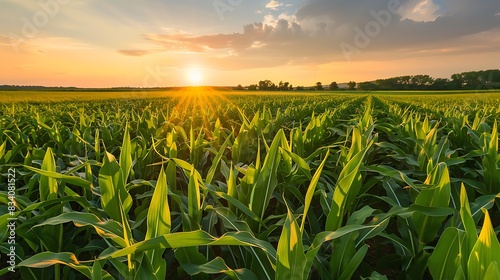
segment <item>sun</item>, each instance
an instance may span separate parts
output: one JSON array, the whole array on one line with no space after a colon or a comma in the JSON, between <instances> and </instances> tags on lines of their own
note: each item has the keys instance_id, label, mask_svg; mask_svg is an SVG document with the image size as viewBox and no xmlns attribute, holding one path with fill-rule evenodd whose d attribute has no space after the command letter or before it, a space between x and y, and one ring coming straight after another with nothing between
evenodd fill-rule
<instances>
[{"instance_id":1,"label":"sun","mask_svg":"<svg viewBox=\"0 0 500 280\"><path fill-rule=\"evenodd\" d=\"M187 81L191 84L189 85L201 85L201 84L203 80L203 74L200 69L195 68L191 68L187 70L186 77Z\"/></svg>"}]
</instances>

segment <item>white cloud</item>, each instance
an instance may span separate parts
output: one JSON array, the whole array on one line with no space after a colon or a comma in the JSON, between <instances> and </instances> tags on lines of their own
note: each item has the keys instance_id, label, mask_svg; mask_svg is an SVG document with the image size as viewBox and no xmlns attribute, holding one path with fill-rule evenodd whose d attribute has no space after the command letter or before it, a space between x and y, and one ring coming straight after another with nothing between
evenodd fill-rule
<instances>
[{"instance_id":1,"label":"white cloud","mask_svg":"<svg viewBox=\"0 0 500 280\"><path fill-rule=\"evenodd\" d=\"M276 17L274 15L270 14L265 15L262 23L269 26L276 27L277 24L279 20L285 20L289 23L298 23L297 19L295 15L291 15L287 13L282 13Z\"/></svg>"},{"instance_id":2,"label":"white cloud","mask_svg":"<svg viewBox=\"0 0 500 280\"><path fill-rule=\"evenodd\" d=\"M281 6L283 5L277 1L273 0L270 1L270 2L266 4L266 8L274 10L276 10Z\"/></svg>"},{"instance_id":3,"label":"white cloud","mask_svg":"<svg viewBox=\"0 0 500 280\"><path fill-rule=\"evenodd\" d=\"M413 7L403 11L402 15L402 19L409 19L418 22L428 22L433 21L440 16L439 14L440 6L434 3L433 0L420 0L413 4L412 6L409 2L408 6Z\"/></svg>"}]
</instances>

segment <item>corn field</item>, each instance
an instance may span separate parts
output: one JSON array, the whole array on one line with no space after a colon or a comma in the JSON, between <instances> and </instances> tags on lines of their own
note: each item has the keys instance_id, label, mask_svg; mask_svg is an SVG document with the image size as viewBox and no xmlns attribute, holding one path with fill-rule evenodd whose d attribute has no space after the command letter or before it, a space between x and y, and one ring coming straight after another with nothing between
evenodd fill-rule
<instances>
[{"instance_id":1,"label":"corn field","mask_svg":"<svg viewBox=\"0 0 500 280\"><path fill-rule=\"evenodd\" d=\"M500 116L500 94L424 96L323 94L319 95L209 95L198 92L179 97L55 102L15 102L0 104L0 279L367 279L500 279L500 244L497 238L500 222L500 163L498 123Z\"/></svg>"}]
</instances>

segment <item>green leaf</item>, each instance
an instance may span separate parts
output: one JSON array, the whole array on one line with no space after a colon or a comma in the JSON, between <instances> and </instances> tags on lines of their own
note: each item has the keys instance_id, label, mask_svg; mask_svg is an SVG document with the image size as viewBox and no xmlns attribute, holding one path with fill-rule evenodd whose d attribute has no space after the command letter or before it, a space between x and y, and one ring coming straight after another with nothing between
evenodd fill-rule
<instances>
[{"instance_id":1,"label":"green leaf","mask_svg":"<svg viewBox=\"0 0 500 280\"><path fill-rule=\"evenodd\" d=\"M24 167L41 175L49 178L61 180L63 182L65 182L72 185L78 186L83 188L87 191L91 192L92 184L91 182L75 176L71 176L59 173L55 171L50 171L39 169L29 166L24 165Z\"/></svg>"},{"instance_id":2,"label":"green leaf","mask_svg":"<svg viewBox=\"0 0 500 280\"><path fill-rule=\"evenodd\" d=\"M190 264L187 263L182 265L182 267L190 276L196 275L201 273L210 274L226 274L232 279L252 280L253 279L257 280L258 279L250 270L246 269L232 269L226 265L225 261L221 257L216 257L216 258L202 265Z\"/></svg>"},{"instance_id":3,"label":"green leaf","mask_svg":"<svg viewBox=\"0 0 500 280\"><path fill-rule=\"evenodd\" d=\"M464 185L462 183L461 187L460 198L460 216L465 229L465 237L463 243L461 247L461 253L463 257L462 260L462 268L467 268L468 257L470 254L474 245L476 244L478 237L475 223L471 212L466 190Z\"/></svg>"},{"instance_id":4,"label":"green leaf","mask_svg":"<svg viewBox=\"0 0 500 280\"><path fill-rule=\"evenodd\" d=\"M103 279L102 274L102 270L101 261L95 261L93 266L92 269L92 275L91 279L96 280L101 280Z\"/></svg>"},{"instance_id":5,"label":"green leaf","mask_svg":"<svg viewBox=\"0 0 500 280\"><path fill-rule=\"evenodd\" d=\"M95 215L90 213L71 212L69 213L63 213L58 216L50 218L36 226L36 227L47 225L57 225L72 222L76 227L92 226L101 237L106 238L110 238L117 243L120 247L126 247L126 243L123 237L123 228L121 224L116 221L104 221L99 218Z\"/></svg>"},{"instance_id":6,"label":"green leaf","mask_svg":"<svg viewBox=\"0 0 500 280\"><path fill-rule=\"evenodd\" d=\"M251 193L249 207L259 218L263 219L265 210L269 203L271 196L277 185L277 171L280 160L279 148L282 141L282 136L284 136L283 130L280 130L276 135L270 147L258 176L257 180L254 185Z\"/></svg>"},{"instance_id":7,"label":"green leaf","mask_svg":"<svg viewBox=\"0 0 500 280\"><path fill-rule=\"evenodd\" d=\"M126 190L125 187L123 172L120 166L112 154L106 152L104 156L104 161L99 173L99 183L101 195L101 205L105 212L113 219L117 221L122 221L122 215L120 211L121 206L127 214L132 204L132 198ZM119 204L123 203L123 205Z\"/></svg>"},{"instance_id":8,"label":"green leaf","mask_svg":"<svg viewBox=\"0 0 500 280\"><path fill-rule=\"evenodd\" d=\"M168 187L165 173L162 167L159 175L152 198L151 203L149 207L147 221L147 231L145 239L146 240L169 233L171 228L171 221L170 210L168 200Z\"/></svg>"},{"instance_id":9,"label":"green leaf","mask_svg":"<svg viewBox=\"0 0 500 280\"><path fill-rule=\"evenodd\" d=\"M300 231L303 232L308 211L311 205L312 199L322 172L324 166L329 155L330 151L328 150L325 156L325 157L316 171L310 183L306 193L304 205L304 211L300 228Z\"/></svg>"},{"instance_id":10,"label":"green leaf","mask_svg":"<svg viewBox=\"0 0 500 280\"><path fill-rule=\"evenodd\" d=\"M171 225L171 217L168 199L168 188L166 176L162 167L159 175L148 212L147 223L147 230L145 240L146 240L166 234L170 233ZM153 250L146 252L146 254L151 262L152 262L153 272L158 279L165 279L166 275L166 263L163 257L164 249L159 249L157 250Z\"/></svg>"},{"instance_id":11,"label":"green leaf","mask_svg":"<svg viewBox=\"0 0 500 280\"><path fill-rule=\"evenodd\" d=\"M58 264L62 264L70 267L78 271L86 276L86 277L91 278L91 269L87 266L80 264L75 255L72 253L65 252L61 253L46 252L42 252L31 257L25 260L17 265L21 267L40 268L46 268Z\"/></svg>"},{"instance_id":12,"label":"green leaf","mask_svg":"<svg viewBox=\"0 0 500 280\"><path fill-rule=\"evenodd\" d=\"M124 184L125 183L126 183L128 179L130 172L131 171L133 162L132 157L132 151L130 134L128 129L128 125L127 123L124 133L123 137L123 141L120 154L120 160L119 162L123 177Z\"/></svg>"},{"instance_id":13,"label":"green leaf","mask_svg":"<svg viewBox=\"0 0 500 280\"><path fill-rule=\"evenodd\" d=\"M368 250L369 246L365 244L359 249L351 259L344 271L342 273L339 279L352 279L352 277L354 273L363 260Z\"/></svg>"},{"instance_id":14,"label":"green leaf","mask_svg":"<svg viewBox=\"0 0 500 280\"><path fill-rule=\"evenodd\" d=\"M200 223L202 218L201 199L200 188L198 179L196 175L194 165L192 167L189 179L188 188L188 213L191 218L198 223Z\"/></svg>"},{"instance_id":15,"label":"green leaf","mask_svg":"<svg viewBox=\"0 0 500 280\"><path fill-rule=\"evenodd\" d=\"M334 193L330 212L328 213L325 230L332 231L339 229L342 225L345 213L347 209L355 199L361 187L362 176L359 171L360 167L363 165L363 161L369 147L366 147L356 154L354 156L341 171ZM358 134L354 134L362 137Z\"/></svg>"},{"instance_id":16,"label":"green leaf","mask_svg":"<svg viewBox=\"0 0 500 280\"><path fill-rule=\"evenodd\" d=\"M500 278L500 271L499 266L497 262L492 262L489 266L485 273L484 280L499 280Z\"/></svg>"},{"instance_id":17,"label":"green leaf","mask_svg":"<svg viewBox=\"0 0 500 280\"><path fill-rule=\"evenodd\" d=\"M208 185L209 184L211 183L215 174L216 170L223 155L226 150L226 149L230 143L230 138L231 140L232 132L226 139L223 144L214 158L212 162L212 164L207 174L207 176L205 181Z\"/></svg>"},{"instance_id":18,"label":"green leaf","mask_svg":"<svg viewBox=\"0 0 500 280\"><path fill-rule=\"evenodd\" d=\"M53 199L57 197L58 189L57 179L43 175L41 175L40 178L39 183L40 197L41 201ZM43 162L41 168L41 170L48 172L56 172L56 166L53 153L51 148L47 148Z\"/></svg>"},{"instance_id":19,"label":"green leaf","mask_svg":"<svg viewBox=\"0 0 500 280\"><path fill-rule=\"evenodd\" d=\"M438 280L445 279L453 279L457 270L462 266L461 241L464 237L464 233L453 227L449 227L442 234L432 254L429 258L428 263L429 270L434 279Z\"/></svg>"},{"instance_id":20,"label":"green leaf","mask_svg":"<svg viewBox=\"0 0 500 280\"><path fill-rule=\"evenodd\" d=\"M287 218L283 227L281 235L278 243L277 252L277 256L276 279L303 279L303 275L308 275L310 271L305 271L306 265L306 260L302 240L302 234L296 221L289 209L288 210Z\"/></svg>"},{"instance_id":21,"label":"green leaf","mask_svg":"<svg viewBox=\"0 0 500 280\"><path fill-rule=\"evenodd\" d=\"M488 211L485 211L485 216L484 220L483 227L476 243L472 249L468 262L468 270L467 268L468 279L485 279L486 271L492 263L500 264L500 245L493 228Z\"/></svg>"},{"instance_id":22,"label":"green leaf","mask_svg":"<svg viewBox=\"0 0 500 280\"><path fill-rule=\"evenodd\" d=\"M421 190L415 201L415 205L418 205L430 207L448 207L451 193L450 179L449 176L448 169L445 163L439 163L429 175L424 184L434 187ZM422 243L427 243L434 240L442 224L446 217L433 217L419 212L415 212L412 217L415 228L418 234L419 240Z\"/></svg>"},{"instance_id":23,"label":"green leaf","mask_svg":"<svg viewBox=\"0 0 500 280\"><path fill-rule=\"evenodd\" d=\"M259 248L266 252L269 258L274 263L276 259L276 250L268 243L258 239L248 232L231 232L225 234L219 238L212 236L205 231L197 230L197 231L173 233L168 234L133 244L132 246L107 254L101 256L100 259L119 258L131 254L142 252L153 249L176 248L203 246L249 246Z\"/></svg>"}]
</instances>

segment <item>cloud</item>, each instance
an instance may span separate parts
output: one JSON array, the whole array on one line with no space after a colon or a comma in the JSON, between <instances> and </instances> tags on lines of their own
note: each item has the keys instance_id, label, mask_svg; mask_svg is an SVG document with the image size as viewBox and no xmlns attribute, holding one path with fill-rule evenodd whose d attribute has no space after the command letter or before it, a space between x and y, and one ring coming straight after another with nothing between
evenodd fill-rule
<instances>
[{"instance_id":1,"label":"cloud","mask_svg":"<svg viewBox=\"0 0 500 280\"><path fill-rule=\"evenodd\" d=\"M268 3L267 3L265 7L268 9L275 10L277 10L279 7L283 5L284 4L279 3L278 1L272 0Z\"/></svg>"},{"instance_id":2,"label":"cloud","mask_svg":"<svg viewBox=\"0 0 500 280\"><path fill-rule=\"evenodd\" d=\"M472 4L467 0L381 0L341 1L313 0L308 2L294 14L283 13L277 16L266 14L262 22L246 24L241 32L202 35L198 36L179 30L167 32L163 34L148 34L146 37L149 42L162 46L165 51L195 53L205 58L205 62L219 69L236 69L265 67L285 65L346 62L346 52L340 47L345 44L355 47L354 60L386 60L441 55L485 53L494 51L491 42L492 37L500 37L500 17L494 15L496 0L479 0L478 4ZM361 46L355 42L363 35L368 43ZM272 1L267 4L275 8L278 2ZM390 3L400 3L394 7ZM476 7L479 3L485 7Z\"/></svg>"},{"instance_id":3,"label":"cloud","mask_svg":"<svg viewBox=\"0 0 500 280\"><path fill-rule=\"evenodd\" d=\"M440 15L438 12L440 11L441 7L433 2L433 0L419 0L413 5L408 5L409 8L404 12L402 14L402 19L408 19L419 22L427 22L436 20Z\"/></svg>"},{"instance_id":4,"label":"cloud","mask_svg":"<svg viewBox=\"0 0 500 280\"><path fill-rule=\"evenodd\" d=\"M145 55L150 53L150 51L144 50L118 50L118 52L124 55L128 56L132 56L137 57Z\"/></svg>"}]
</instances>

